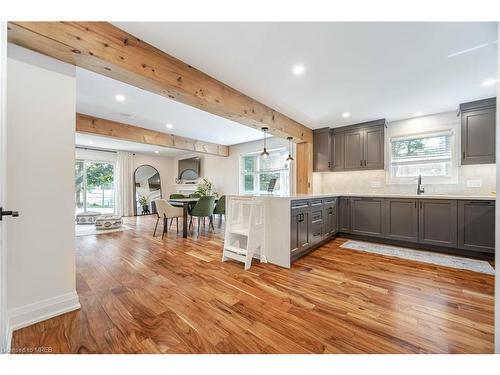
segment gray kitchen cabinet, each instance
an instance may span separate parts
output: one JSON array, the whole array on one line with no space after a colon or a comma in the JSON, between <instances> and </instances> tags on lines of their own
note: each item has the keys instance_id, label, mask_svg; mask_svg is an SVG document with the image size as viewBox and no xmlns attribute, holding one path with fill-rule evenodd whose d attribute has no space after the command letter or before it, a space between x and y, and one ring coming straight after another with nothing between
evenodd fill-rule
<instances>
[{"instance_id":1,"label":"gray kitchen cabinet","mask_svg":"<svg viewBox=\"0 0 500 375\"><path fill-rule=\"evenodd\" d=\"M353 170L362 169L363 165L364 139L364 131L361 129L353 129L344 133L344 164L346 170Z\"/></svg>"},{"instance_id":2,"label":"gray kitchen cabinet","mask_svg":"<svg viewBox=\"0 0 500 375\"><path fill-rule=\"evenodd\" d=\"M313 130L313 172L325 172L331 170L331 162L332 158L331 153L332 149L331 145L330 128L325 128L321 129Z\"/></svg>"},{"instance_id":3,"label":"gray kitchen cabinet","mask_svg":"<svg viewBox=\"0 0 500 375\"><path fill-rule=\"evenodd\" d=\"M327 237L332 235L337 232L337 220L336 199L325 199L323 210L323 237Z\"/></svg>"},{"instance_id":4,"label":"gray kitchen cabinet","mask_svg":"<svg viewBox=\"0 0 500 375\"><path fill-rule=\"evenodd\" d=\"M349 233L351 232L351 222L350 218L351 213L350 208L350 198L346 197L340 197L338 200L338 229L340 232Z\"/></svg>"},{"instance_id":5,"label":"gray kitchen cabinet","mask_svg":"<svg viewBox=\"0 0 500 375\"><path fill-rule=\"evenodd\" d=\"M448 247L457 247L457 231L458 227L457 218L457 200L421 199L419 202L419 220L418 243Z\"/></svg>"},{"instance_id":6,"label":"gray kitchen cabinet","mask_svg":"<svg viewBox=\"0 0 500 375\"><path fill-rule=\"evenodd\" d=\"M321 241L323 236L324 214L323 203L323 199L313 199L310 203L310 216L309 239L311 244L315 244Z\"/></svg>"},{"instance_id":7,"label":"gray kitchen cabinet","mask_svg":"<svg viewBox=\"0 0 500 375\"><path fill-rule=\"evenodd\" d=\"M332 147L331 154L332 158L331 165L333 171L343 171L345 168L344 155L345 157L345 147L344 149L345 141L345 136L343 132L338 133L332 132L331 137L331 149Z\"/></svg>"},{"instance_id":8,"label":"gray kitchen cabinet","mask_svg":"<svg viewBox=\"0 0 500 375\"><path fill-rule=\"evenodd\" d=\"M290 250L292 254L305 250L310 244L310 235L309 231L310 221L310 208L309 201L305 200L306 201L293 201L291 209L291 225L290 246Z\"/></svg>"},{"instance_id":9,"label":"gray kitchen cabinet","mask_svg":"<svg viewBox=\"0 0 500 375\"><path fill-rule=\"evenodd\" d=\"M382 237L385 233L385 199L381 198L363 197L354 197L350 199L350 208L351 230L351 234L363 235L375 237Z\"/></svg>"},{"instance_id":10,"label":"gray kitchen cabinet","mask_svg":"<svg viewBox=\"0 0 500 375\"><path fill-rule=\"evenodd\" d=\"M418 215L417 200L413 199L409 199L387 198L385 201L385 211L386 209L385 217L386 221L385 230L386 230L385 237L396 240L411 242L418 242Z\"/></svg>"},{"instance_id":11,"label":"gray kitchen cabinet","mask_svg":"<svg viewBox=\"0 0 500 375\"><path fill-rule=\"evenodd\" d=\"M486 201L462 200L458 202L458 246L460 249L488 253L495 253L495 201Z\"/></svg>"},{"instance_id":12,"label":"gray kitchen cabinet","mask_svg":"<svg viewBox=\"0 0 500 375\"><path fill-rule=\"evenodd\" d=\"M377 126L369 127L364 130L364 154L363 169L384 169L384 125L379 125Z\"/></svg>"},{"instance_id":13,"label":"gray kitchen cabinet","mask_svg":"<svg viewBox=\"0 0 500 375\"><path fill-rule=\"evenodd\" d=\"M461 124L461 152L462 159L461 163L464 165L471 164L482 164L495 163L495 143L496 121L496 98L490 98L467 103L460 104Z\"/></svg>"}]
</instances>

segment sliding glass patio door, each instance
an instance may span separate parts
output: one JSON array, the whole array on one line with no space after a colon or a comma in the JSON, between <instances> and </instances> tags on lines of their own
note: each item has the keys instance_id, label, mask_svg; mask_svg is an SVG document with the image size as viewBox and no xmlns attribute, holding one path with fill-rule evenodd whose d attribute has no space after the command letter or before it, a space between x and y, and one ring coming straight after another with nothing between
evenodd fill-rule
<instances>
[{"instance_id":1,"label":"sliding glass patio door","mask_svg":"<svg viewBox=\"0 0 500 375\"><path fill-rule=\"evenodd\" d=\"M75 163L75 209L76 213L91 211L103 213L114 213L115 211L114 164L106 162L83 160L77 160Z\"/></svg>"}]
</instances>

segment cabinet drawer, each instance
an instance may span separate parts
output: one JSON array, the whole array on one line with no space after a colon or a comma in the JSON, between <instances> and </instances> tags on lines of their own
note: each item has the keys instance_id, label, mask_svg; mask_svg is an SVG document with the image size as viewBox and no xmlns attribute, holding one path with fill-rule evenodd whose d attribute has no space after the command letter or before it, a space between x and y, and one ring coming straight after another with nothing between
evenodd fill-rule
<instances>
[{"instance_id":1,"label":"cabinet drawer","mask_svg":"<svg viewBox=\"0 0 500 375\"><path fill-rule=\"evenodd\" d=\"M309 201L307 200L295 200L291 202L291 208L294 209L306 208L309 207Z\"/></svg>"},{"instance_id":2,"label":"cabinet drawer","mask_svg":"<svg viewBox=\"0 0 500 375\"><path fill-rule=\"evenodd\" d=\"M321 207L323 204L323 200L321 199L314 199L316 200L311 200L311 206L312 208L317 207Z\"/></svg>"},{"instance_id":3,"label":"cabinet drawer","mask_svg":"<svg viewBox=\"0 0 500 375\"><path fill-rule=\"evenodd\" d=\"M319 242L323 239L323 227L322 222L318 222L318 223L311 224L311 229L310 227L311 232L311 236L310 240L312 244Z\"/></svg>"},{"instance_id":4,"label":"cabinet drawer","mask_svg":"<svg viewBox=\"0 0 500 375\"><path fill-rule=\"evenodd\" d=\"M321 223L323 220L323 210L312 210L311 213L311 224Z\"/></svg>"}]
</instances>

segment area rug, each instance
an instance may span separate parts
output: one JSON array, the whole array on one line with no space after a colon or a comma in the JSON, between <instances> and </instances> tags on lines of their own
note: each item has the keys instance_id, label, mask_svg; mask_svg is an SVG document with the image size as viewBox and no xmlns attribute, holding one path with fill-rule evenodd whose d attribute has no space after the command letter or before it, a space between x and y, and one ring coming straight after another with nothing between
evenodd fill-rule
<instances>
[{"instance_id":1,"label":"area rug","mask_svg":"<svg viewBox=\"0 0 500 375\"><path fill-rule=\"evenodd\" d=\"M420 262L433 264L437 265L483 273L491 275L495 274L494 268L486 261L472 259L450 255L447 255L425 251L417 250L401 247L392 246L361 241L349 240L339 247L360 251L406 259Z\"/></svg>"},{"instance_id":2,"label":"area rug","mask_svg":"<svg viewBox=\"0 0 500 375\"><path fill-rule=\"evenodd\" d=\"M93 225L75 225L75 236L97 235L101 234L105 234L124 231L134 229L123 224L120 228L111 229L107 230L106 229L102 230L96 230L95 226Z\"/></svg>"}]
</instances>

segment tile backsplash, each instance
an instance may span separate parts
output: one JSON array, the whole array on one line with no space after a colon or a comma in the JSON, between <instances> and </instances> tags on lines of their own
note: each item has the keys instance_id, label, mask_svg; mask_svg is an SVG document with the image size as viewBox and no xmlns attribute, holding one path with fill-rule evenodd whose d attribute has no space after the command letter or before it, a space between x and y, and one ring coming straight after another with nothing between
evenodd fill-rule
<instances>
[{"instance_id":1,"label":"tile backsplash","mask_svg":"<svg viewBox=\"0 0 500 375\"><path fill-rule=\"evenodd\" d=\"M416 179L414 184L386 184L386 170L374 170L370 171L357 171L313 173L313 189L315 193L338 193L353 192L351 193L415 194L416 190ZM425 189L425 193L430 194L450 194L473 195L491 195L496 189L496 167L493 163L483 165L469 165L458 167L458 183L454 184L426 184L425 177L422 180L422 185Z\"/></svg>"}]
</instances>

